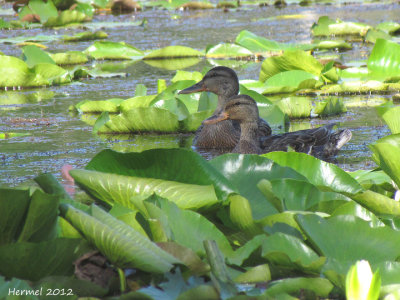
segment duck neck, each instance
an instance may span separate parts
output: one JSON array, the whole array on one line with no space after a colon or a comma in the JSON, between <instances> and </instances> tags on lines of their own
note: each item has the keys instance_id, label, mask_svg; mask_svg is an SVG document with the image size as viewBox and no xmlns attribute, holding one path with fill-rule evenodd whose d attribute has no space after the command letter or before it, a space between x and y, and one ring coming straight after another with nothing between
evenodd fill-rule
<instances>
[{"instance_id":1,"label":"duck neck","mask_svg":"<svg viewBox=\"0 0 400 300\"><path fill-rule=\"evenodd\" d=\"M216 114L220 113L223 109L224 106L228 99L228 97L224 95L218 95L218 101L217 106L214 112L214 114Z\"/></svg>"},{"instance_id":2,"label":"duck neck","mask_svg":"<svg viewBox=\"0 0 400 300\"><path fill-rule=\"evenodd\" d=\"M258 137L258 125L257 123L253 121L248 121L250 122L241 122L240 124L241 132L240 137L240 141L246 141L253 144L257 145Z\"/></svg>"}]
</instances>

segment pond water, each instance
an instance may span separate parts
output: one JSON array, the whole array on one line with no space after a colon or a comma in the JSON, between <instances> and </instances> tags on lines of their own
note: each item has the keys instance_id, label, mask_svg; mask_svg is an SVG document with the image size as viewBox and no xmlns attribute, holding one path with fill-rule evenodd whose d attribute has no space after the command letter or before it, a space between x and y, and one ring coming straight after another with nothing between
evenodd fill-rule
<instances>
[{"instance_id":1,"label":"pond water","mask_svg":"<svg viewBox=\"0 0 400 300\"><path fill-rule=\"evenodd\" d=\"M87 79L73 84L11 92L0 91L0 132L28 132L29 136L0 140L0 185L17 186L27 184L34 177L43 172L52 172L60 179L60 168L67 163L77 168L85 166L96 153L105 148L110 148L120 151L135 151L157 144L178 144L183 147L190 147L193 135L176 135L162 138L151 136L97 136L92 133L92 127L83 122L79 116L68 113L68 107L84 99L95 100L114 98L128 98L134 96L136 84L146 84L149 94L156 93L157 79L166 79L168 84L176 71L149 66L141 60L125 67L120 70L129 73L128 77L103 79ZM203 50L207 45L233 41L240 31L246 29L258 35L281 42L311 43L310 27L321 16L326 15L344 20L365 22L372 25L385 21L396 21L400 13L400 4L362 4L340 5L315 5L303 7L298 5L289 5L283 8L257 6L224 12L220 9L197 11L175 11L147 10L134 14L114 16L110 15L96 15L93 22L122 22L147 18L148 24L143 27L121 27L105 29L111 41L124 41L140 49L152 49L173 45L182 45ZM336 158L335 162L345 170L368 169L373 167L368 148L368 144L388 134L389 130L378 117L372 104L384 102L391 99L391 95L357 95L342 97L345 103L349 104L347 113L334 118L292 121L291 126L296 128L333 122L339 122L340 126L352 129L353 137ZM19 36L66 34L71 35L84 30L74 29L33 29L25 30L0 31L0 38ZM251 62L236 62L234 68L241 79L258 79L261 63ZM353 44L353 50L340 53L341 62L366 59L372 46L358 42ZM76 43L51 42L46 44L49 52L60 52L70 50L85 50L93 41ZM205 60L185 70L191 71L199 71L217 64L218 61ZM8 55L20 56L21 52L17 46L0 44L0 50ZM268 19L278 15L304 15L301 19ZM171 14L177 14L182 17L176 20L171 19ZM11 4L4 4L3 9L11 8ZM12 19L14 16L6 15L4 19ZM7 102L4 98L15 100ZM106 64L111 62L100 62Z\"/></svg>"}]
</instances>

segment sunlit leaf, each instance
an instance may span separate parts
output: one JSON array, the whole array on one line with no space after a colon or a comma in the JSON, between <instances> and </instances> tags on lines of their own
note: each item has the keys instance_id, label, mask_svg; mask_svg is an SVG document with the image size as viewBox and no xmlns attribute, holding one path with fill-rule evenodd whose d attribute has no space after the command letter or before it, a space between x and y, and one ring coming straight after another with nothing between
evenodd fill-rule
<instances>
[{"instance_id":1,"label":"sunlit leaf","mask_svg":"<svg viewBox=\"0 0 400 300\"><path fill-rule=\"evenodd\" d=\"M108 41L99 41L90 46L83 52L89 55L96 59L139 59L143 57L143 52L136 48L123 42L118 42L120 43Z\"/></svg>"},{"instance_id":2,"label":"sunlit leaf","mask_svg":"<svg viewBox=\"0 0 400 300\"><path fill-rule=\"evenodd\" d=\"M204 56L204 53L189 47L181 46L167 46L167 47L160 49L155 50L146 55L143 59L146 60L151 59L155 59L178 58L195 57L199 57Z\"/></svg>"}]
</instances>

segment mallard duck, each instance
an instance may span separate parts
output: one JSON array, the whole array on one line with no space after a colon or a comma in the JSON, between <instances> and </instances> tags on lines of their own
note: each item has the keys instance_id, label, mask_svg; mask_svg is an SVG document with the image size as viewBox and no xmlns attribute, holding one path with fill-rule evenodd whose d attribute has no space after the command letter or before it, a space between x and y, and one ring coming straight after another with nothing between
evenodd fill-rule
<instances>
[{"instance_id":1,"label":"mallard duck","mask_svg":"<svg viewBox=\"0 0 400 300\"><path fill-rule=\"evenodd\" d=\"M246 95L238 95L229 99L225 104L220 113L202 122L207 125L216 124L228 119L237 121L240 125L241 130L239 142L231 152L246 154L258 154L276 151L288 151L290 148L298 152L304 152L322 158L331 156L337 153L338 150L351 139L352 135L350 130L346 129L335 132L331 130L335 124L331 124L317 128L266 136L260 138L258 134L257 125L259 114L256 102L250 97Z\"/></svg>"},{"instance_id":2,"label":"mallard duck","mask_svg":"<svg viewBox=\"0 0 400 300\"><path fill-rule=\"evenodd\" d=\"M212 69L205 75L201 81L179 92L179 94L187 94L204 91L208 91L218 95L218 104L211 118L215 117L225 105L229 98L238 95L239 91L239 82L235 71L227 67L220 66ZM226 120L215 124L204 124L200 126L196 132L193 145L199 148L212 148L232 150L239 141L240 133L240 125L234 120ZM258 127L258 136L267 136L271 134L271 128L265 120L258 118L256 122Z\"/></svg>"}]
</instances>

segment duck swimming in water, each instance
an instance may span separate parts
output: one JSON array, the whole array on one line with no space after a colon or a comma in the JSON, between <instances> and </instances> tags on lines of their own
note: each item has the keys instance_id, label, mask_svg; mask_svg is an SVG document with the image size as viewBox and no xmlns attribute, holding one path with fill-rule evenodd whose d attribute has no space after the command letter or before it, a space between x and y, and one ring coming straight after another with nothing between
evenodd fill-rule
<instances>
[{"instance_id":1,"label":"duck swimming in water","mask_svg":"<svg viewBox=\"0 0 400 300\"><path fill-rule=\"evenodd\" d=\"M212 69L205 75L201 81L179 92L179 94L187 94L204 91L208 91L218 95L218 104L211 118L214 118L223 108L228 100L232 97L238 95L239 91L239 82L236 73L228 67L219 66ZM196 132L193 145L199 148L213 148L231 150L237 145L240 137L240 127L238 121L229 119L213 124L203 123ZM257 127L257 133L259 137L271 135L271 129L267 122L257 116L255 123Z\"/></svg>"},{"instance_id":2,"label":"duck swimming in water","mask_svg":"<svg viewBox=\"0 0 400 300\"><path fill-rule=\"evenodd\" d=\"M322 158L326 158L336 154L342 146L348 142L352 136L351 131L346 129L333 132L332 129L335 124L332 124L317 128L261 137L258 134L258 126L257 122L259 114L256 102L250 97L246 95L239 95L228 99L219 114L211 117L203 122L205 125L216 124L223 122L228 119L237 121L241 128L239 141L232 152L244 154L258 154L276 151L287 151L291 148L297 152L302 152Z\"/></svg>"}]
</instances>

